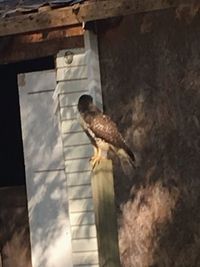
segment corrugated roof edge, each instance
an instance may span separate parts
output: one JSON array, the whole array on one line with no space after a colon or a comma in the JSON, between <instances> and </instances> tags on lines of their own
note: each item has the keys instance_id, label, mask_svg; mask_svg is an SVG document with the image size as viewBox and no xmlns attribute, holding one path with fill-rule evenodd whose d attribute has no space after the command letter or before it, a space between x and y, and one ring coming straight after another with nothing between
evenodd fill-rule
<instances>
[{"instance_id":1,"label":"corrugated roof edge","mask_svg":"<svg viewBox=\"0 0 200 267\"><path fill-rule=\"evenodd\" d=\"M57 8L74 5L75 4L84 2L84 0L61 0L55 1L57 0L49 1L42 0L37 3L35 3L36 1L31 0L31 1L25 1L28 2L27 4L21 1L17 2L12 0L8 1L2 1L0 0L0 18L8 17L13 16L23 15L24 14L33 12L37 12L39 8L49 5L51 9L52 8ZM34 3L30 3L33 1Z\"/></svg>"}]
</instances>

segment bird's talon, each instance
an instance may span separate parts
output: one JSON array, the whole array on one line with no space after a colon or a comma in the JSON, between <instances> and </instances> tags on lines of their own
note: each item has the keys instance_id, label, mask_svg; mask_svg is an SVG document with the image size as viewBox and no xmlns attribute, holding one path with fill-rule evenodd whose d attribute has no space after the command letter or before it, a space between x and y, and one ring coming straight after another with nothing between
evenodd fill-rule
<instances>
[{"instance_id":1,"label":"bird's talon","mask_svg":"<svg viewBox=\"0 0 200 267\"><path fill-rule=\"evenodd\" d=\"M92 157L90 160L90 162L92 166L92 170L100 163L101 159L101 157Z\"/></svg>"},{"instance_id":2,"label":"bird's talon","mask_svg":"<svg viewBox=\"0 0 200 267\"><path fill-rule=\"evenodd\" d=\"M94 161L96 157L91 157L89 160L89 162L93 162Z\"/></svg>"}]
</instances>

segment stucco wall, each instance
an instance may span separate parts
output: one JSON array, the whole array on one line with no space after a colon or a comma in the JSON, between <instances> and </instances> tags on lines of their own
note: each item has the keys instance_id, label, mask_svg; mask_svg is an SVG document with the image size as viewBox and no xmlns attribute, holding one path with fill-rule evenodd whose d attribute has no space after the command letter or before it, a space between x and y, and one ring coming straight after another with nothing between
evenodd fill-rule
<instances>
[{"instance_id":1,"label":"stucco wall","mask_svg":"<svg viewBox=\"0 0 200 267\"><path fill-rule=\"evenodd\" d=\"M139 167L127 177L120 168L115 166L115 176L116 202L118 209L120 248L122 266L131 267L161 267L200 266L200 215L199 211L200 193L200 136L200 90L200 15L194 10L178 9L132 16L110 22L99 23L99 48L103 98L105 110L118 124L130 147L136 152Z\"/></svg>"}]
</instances>

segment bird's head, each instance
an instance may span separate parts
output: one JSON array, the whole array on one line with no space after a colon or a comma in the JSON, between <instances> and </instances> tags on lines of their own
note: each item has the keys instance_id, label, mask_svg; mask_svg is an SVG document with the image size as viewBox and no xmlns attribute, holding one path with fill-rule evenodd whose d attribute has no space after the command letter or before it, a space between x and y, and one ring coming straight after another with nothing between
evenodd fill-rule
<instances>
[{"instance_id":1,"label":"bird's head","mask_svg":"<svg viewBox=\"0 0 200 267\"><path fill-rule=\"evenodd\" d=\"M92 109L93 105L93 98L89 95L85 94L83 95L79 98L78 105L78 110L81 114L82 113L86 111L90 111Z\"/></svg>"}]
</instances>

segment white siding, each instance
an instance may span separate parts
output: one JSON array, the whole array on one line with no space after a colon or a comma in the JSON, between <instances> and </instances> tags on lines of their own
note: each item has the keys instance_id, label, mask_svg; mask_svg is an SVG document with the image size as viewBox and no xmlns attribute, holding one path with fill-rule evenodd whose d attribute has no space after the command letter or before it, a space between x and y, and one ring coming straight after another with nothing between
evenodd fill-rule
<instances>
[{"instance_id":1,"label":"white siding","mask_svg":"<svg viewBox=\"0 0 200 267\"><path fill-rule=\"evenodd\" d=\"M97 252L93 252L89 251L91 252L83 252L73 253L74 259L75 259L74 264L76 266L81 264L81 266L89 264L94 264L98 264L98 254ZM87 265L90 266L92 265ZM99 265L95 265L97 266Z\"/></svg>"},{"instance_id":2,"label":"white siding","mask_svg":"<svg viewBox=\"0 0 200 267\"><path fill-rule=\"evenodd\" d=\"M72 240L72 244L73 252L82 252L93 251L97 251L98 247L97 249L97 239L95 238L89 238L85 239L80 239Z\"/></svg>"},{"instance_id":3,"label":"white siding","mask_svg":"<svg viewBox=\"0 0 200 267\"><path fill-rule=\"evenodd\" d=\"M72 199L69 201L69 205L70 211L71 213L75 213L83 211L93 211L93 203L92 196L91 198L83 199Z\"/></svg>"},{"instance_id":4,"label":"white siding","mask_svg":"<svg viewBox=\"0 0 200 267\"><path fill-rule=\"evenodd\" d=\"M56 61L56 65L58 68L62 67L66 67L70 66L70 67L86 65L87 64L86 59L85 53L85 49L84 48L80 49L82 48L78 49L74 49L70 51L63 50L58 53L57 56ZM73 61L71 63L67 63L65 56L66 52L70 52L68 53L73 54Z\"/></svg>"},{"instance_id":5,"label":"white siding","mask_svg":"<svg viewBox=\"0 0 200 267\"><path fill-rule=\"evenodd\" d=\"M19 75L19 89L25 159L31 239L33 267L63 267L67 266L82 267L99 267L97 240L94 211L92 196L90 175L91 171L89 160L93 152L92 147L88 138L83 131L77 119L77 103L80 96L85 93L91 94L99 108L102 108L102 102L97 44L95 37L86 32L85 49L64 50L59 52L56 59L56 72L52 71L25 74ZM65 59L65 53L74 55L71 63ZM56 108L57 116L53 113ZM55 106L53 99L57 101ZM60 122L58 126L58 118Z\"/></svg>"},{"instance_id":6,"label":"white siding","mask_svg":"<svg viewBox=\"0 0 200 267\"><path fill-rule=\"evenodd\" d=\"M69 106L68 108L62 108L62 106L60 110L61 114L61 120L64 121L62 120L76 119L77 117L77 106L75 105L71 105L73 106Z\"/></svg>"},{"instance_id":7,"label":"white siding","mask_svg":"<svg viewBox=\"0 0 200 267\"><path fill-rule=\"evenodd\" d=\"M85 91L87 87L87 83L88 83L87 79L82 79L78 80L74 80L64 81L60 81L57 86L58 86L58 87L60 94L65 93L63 94L72 93L78 92Z\"/></svg>"},{"instance_id":8,"label":"white siding","mask_svg":"<svg viewBox=\"0 0 200 267\"><path fill-rule=\"evenodd\" d=\"M87 66L80 66L78 67L70 67L58 68L57 71L57 81L64 81L71 80L82 79L86 79L87 77Z\"/></svg>"},{"instance_id":9,"label":"white siding","mask_svg":"<svg viewBox=\"0 0 200 267\"><path fill-rule=\"evenodd\" d=\"M72 239L79 239L96 237L96 229L95 225L86 226L82 225L83 226L75 226L71 228L72 234Z\"/></svg>"},{"instance_id":10,"label":"white siding","mask_svg":"<svg viewBox=\"0 0 200 267\"><path fill-rule=\"evenodd\" d=\"M63 142L64 146L66 146L70 144L71 145L83 145L88 144L89 146L90 142L90 141L88 137L86 137L88 136L84 134L81 132L77 132L79 133L67 134L63 134Z\"/></svg>"},{"instance_id":11,"label":"white siding","mask_svg":"<svg viewBox=\"0 0 200 267\"><path fill-rule=\"evenodd\" d=\"M77 102L80 96L85 93L89 93L85 90L83 91L77 92L65 94L64 93L59 95L60 105L62 107L66 107L66 110L69 106L70 108L73 104L73 106L77 106Z\"/></svg>"},{"instance_id":12,"label":"white siding","mask_svg":"<svg viewBox=\"0 0 200 267\"><path fill-rule=\"evenodd\" d=\"M91 185L81 185L83 186L70 187L69 190L69 199L72 200L77 199L75 200L80 199L91 198L92 196Z\"/></svg>"},{"instance_id":13,"label":"white siding","mask_svg":"<svg viewBox=\"0 0 200 267\"><path fill-rule=\"evenodd\" d=\"M94 212L92 211L88 212L84 211L82 212L74 213L70 213L70 220L71 226L80 226L84 225L90 227L90 226L95 224Z\"/></svg>"},{"instance_id":14,"label":"white siding","mask_svg":"<svg viewBox=\"0 0 200 267\"><path fill-rule=\"evenodd\" d=\"M90 174L90 170L88 171L82 171L78 173L77 172L75 173L68 173L68 177L67 175L68 181L68 186L75 186L79 185L90 184L91 180ZM88 167L88 164L87 165Z\"/></svg>"},{"instance_id":15,"label":"white siding","mask_svg":"<svg viewBox=\"0 0 200 267\"><path fill-rule=\"evenodd\" d=\"M88 163L88 159L77 159L75 160L69 160L65 161L65 170L67 174L67 176L68 176L75 173L78 175L83 172L85 173L87 170L87 172L91 171L91 167Z\"/></svg>"},{"instance_id":16,"label":"white siding","mask_svg":"<svg viewBox=\"0 0 200 267\"><path fill-rule=\"evenodd\" d=\"M70 146L72 145L69 142L69 146L65 146L64 149L65 160L69 160L71 159L75 160L76 159L80 159L87 158L89 162L89 160L92 155L93 148L92 150L91 144L87 145Z\"/></svg>"},{"instance_id":17,"label":"white siding","mask_svg":"<svg viewBox=\"0 0 200 267\"><path fill-rule=\"evenodd\" d=\"M91 185L91 180L90 176L91 168L89 160L93 153L93 149L88 138L80 126L78 119L77 105L79 97L85 93L92 94L96 102L96 97L94 91L89 90L90 82L95 80L90 76L89 78L87 74L91 73L87 55L90 54L90 60L92 60L92 54L88 50L86 54L84 49L76 50L65 51L65 50L59 52L56 62L57 72L57 98L59 102L59 110L61 122L62 142L63 142L65 163L65 171L67 176L69 207L69 215L71 227L73 265L77 267L80 266L86 267L91 266L98 267L98 253L95 221ZM73 60L70 65L65 59L64 56L66 52L69 54L73 54ZM102 106L99 89L97 90L97 94L100 105L100 108ZM92 89L96 91L96 87Z\"/></svg>"},{"instance_id":18,"label":"white siding","mask_svg":"<svg viewBox=\"0 0 200 267\"><path fill-rule=\"evenodd\" d=\"M61 126L61 130L63 134L67 134L65 133L71 134L75 132L82 132L82 129L80 125L77 121L77 119L70 119L72 120L68 120L62 121Z\"/></svg>"}]
</instances>

